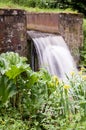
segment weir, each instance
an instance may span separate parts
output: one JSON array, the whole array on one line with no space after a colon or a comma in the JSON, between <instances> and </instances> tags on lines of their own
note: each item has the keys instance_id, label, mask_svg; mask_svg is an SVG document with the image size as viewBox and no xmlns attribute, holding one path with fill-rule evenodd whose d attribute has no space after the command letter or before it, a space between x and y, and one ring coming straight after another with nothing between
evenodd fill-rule
<instances>
[{"instance_id":1,"label":"weir","mask_svg":"<svg viewBox=\"0 0 86 130\"><path fill-rule=\"evenodd\" d=\"M46 68L51 75L56 75L60 78L64 80L66 79L66 74L69 78L71 72L77 70L72 56L67 46L67 45L61 35L52 34L39 32L35 31L27 31L28 36L29 35L32 40L31 44L33 44L33 48L36 49L34 55L34 51L33 49L31 64L32 68L35 69L36 68L33 68L35 65L35 55L37 59L38 56L38 68ZM36 55L37 53L37 57Z\"/></svg>"},{"instance_id":2,"label":"weir","mask_svg":"<svg viewBox=\"0 0 86 130\"><path fill-rule=\"evenodd\" d=\"M80 49L83 45L83 31L82 27L83 21L83 15L78 13L46 13L42 12L44 13L31 12L27 12L26 16L27 20L27 29L30 30L34 30L42 32L50 33L54 34L54 33L58 34L59 33L64 39L68 46L75 61L78 66L78 64L80 59L80 55L79 51Z\"/></svg>"},{"instance_id":3,"label":"weir","mask_svg":"<svg viewBox=\"0 0 86 130\"><path fill-rule=\"evenodd\" d=\"M20 56L26 56L31 64L33 70L36 70L43 65L45 67L49 70L51 74L58 74L60 78L61 77L63 78L64 73L68 72L66 65L69 64L69 71L70 71L74 63L70 63L69 58L72 62L73 61L71 57L74 56L73 57L77 65L78 65L80 57L79 50L82 47L83 43L83 31L82 26L83 22L83 18L82 14L64 13L39 13L25 12L24 10L16 9L0 9L0 53L6 52L8 51L12 51L16 52L20 54ZM50 56L55 64L55 66L51 65L51 61L49 58ZM62 67L62 63L64 64L64 68L65 72L63 72ZM71 55L68 57L67 54L69 55L70 53L71 51L72 56ZM34 32L30 31L30 30L35 30ZM52 68L55 69L53 73ZM70 52L66 49L69 48ZM67 59L66 58L64 62L64 57L66 57ZM38 45L40 49L38 51ZM47 53L51 51L51 54ZM40 58L39 54L42 54ZM59 59L61 59L61 64L59 60ZM61 69L61 72L59 72L59 69ZM66 41L67 45L64 44ZM47 67L50 65L49 69ZM39 33L39 32L43 32L44 33ZM27 34L28 29L29 31ZM58 72L57 70L59 67ZM61 56L62 54L63 58ZM41 45L42 47L39 46ZM58 49L58 54L57 52ZM57 72L55 73L56 70ZM38 54L38 58L37 57Z\"/></svg>"}]
</instances>

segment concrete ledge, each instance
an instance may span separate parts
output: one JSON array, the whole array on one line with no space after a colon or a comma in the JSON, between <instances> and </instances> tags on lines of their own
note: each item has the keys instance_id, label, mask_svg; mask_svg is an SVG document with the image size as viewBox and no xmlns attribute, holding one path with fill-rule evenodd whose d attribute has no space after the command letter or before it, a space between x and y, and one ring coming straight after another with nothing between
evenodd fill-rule
<instances>
[{"instance_id":1,"label":"concrete ledge","mask_svg":"<svg viewBox=\"0 0 86 130\"><path fill-rule=\"evenodd\" d=\"M60 19L64 20L65 18L65 20L70 22L72 20L77 21L77 23L80 18L81 20L83 16L81 15L83 14L79 14L65 13L40 13L28 12L26 16L27 16L27 29L32 30L37 30L45 32L55 32L59 31L59 29ZM63 20L62 22L64 22Z\"/></svg>"},{"instance_id":2,"label":"concrete ledge","mask_svg":"<svg viewBox=\"0 0 86 130\"><path fill-rule=\"evenodd\" d=\"M23 10L17 9L0 9L0 15L7 16L8 16L15 15L13 16L18 15L25 15L27 13Z\"/></svg>"},{"instance_id":3,"label":"concrete ledge","mask_svg":"<svg viewBox=\"0 0 86 130\"><path fill-rule=\"evenodd\" d=\"M57 14L49 13L27 13L27 28L31 30L31 29L36 30L42 31L45 32L57 32L58 28L58 15Z\"/></svg>"}]
</instances>

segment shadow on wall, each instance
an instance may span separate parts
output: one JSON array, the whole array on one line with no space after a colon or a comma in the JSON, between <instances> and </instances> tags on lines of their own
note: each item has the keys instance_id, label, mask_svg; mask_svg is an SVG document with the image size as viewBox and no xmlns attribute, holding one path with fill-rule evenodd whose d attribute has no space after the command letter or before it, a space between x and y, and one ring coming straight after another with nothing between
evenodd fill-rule
<instances>
[{"instance_id":1,"label":"shadow on wall","mask_svg":"<svg viewBox=\"0 0 86 130\"><path fill-rule=\"evenodd\" d=\"M36 50L33 42L32 39L29 38L27 41L28 45L28 53L29 51L28 59L28 63L29 63L31 68L33 69L31 70L37 71L39 68L38 64L38 60Z\"/></svg>"}]
</instances>

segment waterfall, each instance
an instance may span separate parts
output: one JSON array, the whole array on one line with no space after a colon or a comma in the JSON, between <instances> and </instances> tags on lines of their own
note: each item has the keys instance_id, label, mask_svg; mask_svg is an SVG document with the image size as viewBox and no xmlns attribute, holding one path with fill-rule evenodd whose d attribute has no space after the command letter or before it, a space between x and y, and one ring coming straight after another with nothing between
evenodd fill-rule
<instances>
[{"instance_id":1,"label":"waterfall","mask_svg":"<svg viewBox=\"0 0 86 130\"><path fill-rule=\"evenodd\" d=\"M51 75L56 75L60 78L64 80L66 78L66 74L69 77L71 72L76 70L76 67L72 56L71 55L71 54L67 46L67 45L62 37L63 36L58 35L45 33L41 33L33 31L28 31L28 34L32 39L34 43L35 49L36 47L37 57L38 55L39 68L46 68Z\"/></svg>"}]
</instances>

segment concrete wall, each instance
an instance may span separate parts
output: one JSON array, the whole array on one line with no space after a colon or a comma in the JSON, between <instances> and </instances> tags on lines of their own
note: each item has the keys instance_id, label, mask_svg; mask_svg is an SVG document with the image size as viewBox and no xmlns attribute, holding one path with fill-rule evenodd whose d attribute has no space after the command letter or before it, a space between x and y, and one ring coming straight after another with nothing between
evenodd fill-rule
<instances>
[{"instance_id":1,"label":"concrete wall","mask_svg":"<svg viewBox=\"0 0 86 130\"><path fill-rule=\"evenodd\" d=\"M10 51L18 52L19 54L23 56L27 56L27 44L26 29L26 15L25 11L16 9L0 9L0 53Z\"/></svg>"},{"instance_id":2,"label":"concrete wall","mask_svg":"<svg viewBox=\"0 0 86 130\"><path fill-rule=\"evenodd\" d=\"M82 14L78 14L66 13L27 13L27 29L30 30L38 30L44 32L56 33L60 33L62 35L69 47L73 56L74 56L76 63L79 61L79 48L82 47L83 43L83 32L82 28L83 18Z\"/></svg>"}]
</instances>

